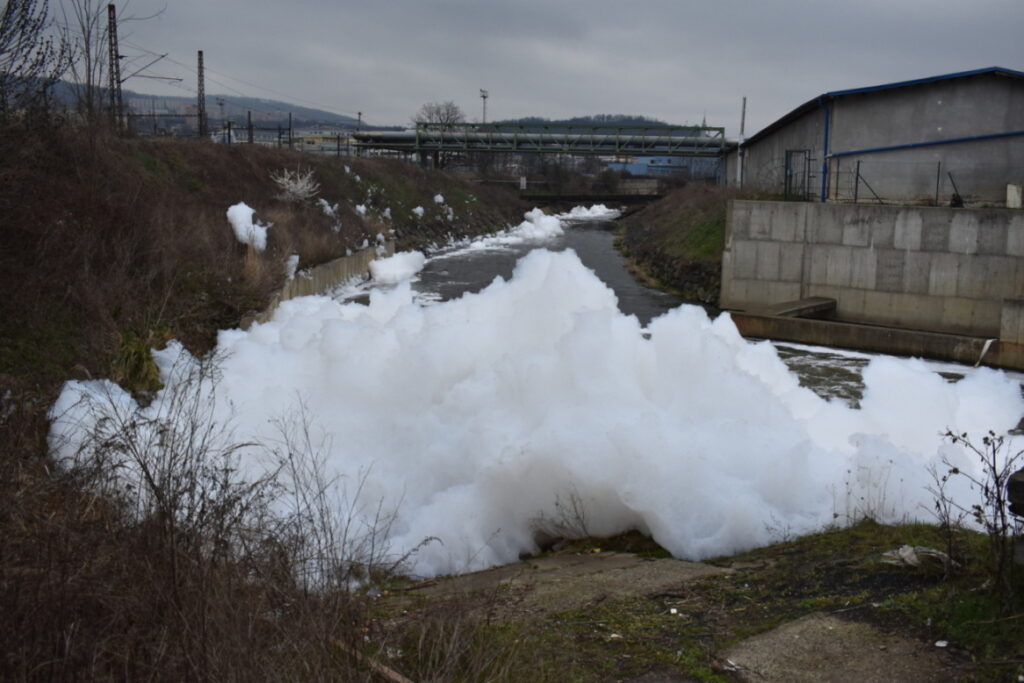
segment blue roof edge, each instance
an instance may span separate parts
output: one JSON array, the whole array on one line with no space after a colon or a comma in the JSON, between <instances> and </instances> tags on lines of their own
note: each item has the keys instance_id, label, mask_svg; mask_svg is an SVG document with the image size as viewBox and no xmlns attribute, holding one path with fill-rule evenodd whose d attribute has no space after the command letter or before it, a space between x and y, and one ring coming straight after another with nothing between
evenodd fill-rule
<instances>
[{"instance_id":1,"label":"blue roof edge","mask_svg":"<svg viewBox=\"0 0 1024 683\"><path fill-rule=\"evenodd\" d=\"M822 97L832 97L863 93L931 83L958 78L994 73L998 73L1019 78L1024 78L1024 72L994 66L984 68L903 81L872 86L834 91L825 92Z\"/></svg>"}]
</instances>

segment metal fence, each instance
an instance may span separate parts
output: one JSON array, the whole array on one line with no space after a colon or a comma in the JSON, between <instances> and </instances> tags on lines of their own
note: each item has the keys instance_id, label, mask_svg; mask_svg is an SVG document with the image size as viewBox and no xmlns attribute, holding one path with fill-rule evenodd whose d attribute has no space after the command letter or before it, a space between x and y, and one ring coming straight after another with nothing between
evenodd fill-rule
<instances>
[{"instance_id":1,"label":"metal fence","mask_svg":"<svg viewBox=\"0 0 1024 683\"><path fill-rule=\"evenodd\" d=\"M1020 183L1024 178L1024 164L1020 170L1019 177L1008 177L1006 164L987 164L970 161L949 162L859 160L835 158L830 161L827 197L834 201L887 204L894 203L910 203L938 206L961 206L966 203L1000 205L1006 202L1006 187L1008 183Z\"/></svg>"},{"instance_id":2,"label":"metal fence","mask_svg":"<svg viewBox=\"0 0 1024 683\"><path fill-rule=\"evenodd\" d=\"M336 132L305 132L298 130L291 124L289 114L289 124L280 123L270 126L254 124L250 113L243 122L224 119L212 124L209 119L201 126L199 114L127 113L125 125L129 134L141 137L169 137L185 139L208 139L216 143L227 144L253 144L340 156L357 156L357 150L349 133Z\"/></svg>"}]
</instances>

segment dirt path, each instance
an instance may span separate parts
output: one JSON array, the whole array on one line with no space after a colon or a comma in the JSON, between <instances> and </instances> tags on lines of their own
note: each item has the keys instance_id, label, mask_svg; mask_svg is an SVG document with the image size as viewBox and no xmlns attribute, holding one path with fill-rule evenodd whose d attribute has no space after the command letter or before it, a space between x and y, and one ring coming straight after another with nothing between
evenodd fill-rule
<instances>
[{"instance_id":1,"label":"dirt path","mask_svg":"<svg viewBox=\"0 0 1024 683\"><path fill-rule=\"evenodd\" d=\"M645 557L629 553L599 552L595 553L556 555L541 557L436 582L429 582L420 589L412 589L424 599L463 597L487 598L497 594L502 596L497 613L502 620L544 616L554 613L583 608L609 600L652 594L671 589L692 580L723 573L730 570L705 564Z\"/></svg>"},{"instance_id":2,"label":"dirt path","mask_svg":"<svg viewBox=\"0 0 1024 683\"><path fill-rule=\"evenodd\" d=\"M734 671L742 681L837 682L857 681L861 683L893 681L920 683L960 680L965 673L946 653L932 645L882 631L866 624L848 621L830 615L815 613L785 624L766 633L746 639L722 654L725 668Z\"/></svg>"},{"instance_id":3,"label":"dirt path","mask_svg":"<svg viewBox=\"0 0 1024 683\"><path fill-rule=\"evenodd\" d=\"M695 680L790 681L958 681L972 674L970 659L962 649L936 647L936 635L924 632L884 606L902 595L912 595L937 581L933 576L879 563L873 549L875 541L842 531L704 564L594 548L578 548L470 574L427 581L395 590L384 601L393 617L392 625L421 623L455 604L464 613L474 613L488 648L511 647L515 654L506 679L556 680L689 681Z\"/></svg>"}]
</instances>

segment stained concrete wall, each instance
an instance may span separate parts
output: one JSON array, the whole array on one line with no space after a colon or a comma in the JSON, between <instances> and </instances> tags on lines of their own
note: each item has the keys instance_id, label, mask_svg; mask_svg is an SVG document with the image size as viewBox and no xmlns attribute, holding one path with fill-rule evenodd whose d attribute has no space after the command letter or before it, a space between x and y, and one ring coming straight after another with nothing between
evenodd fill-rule
<instances>
[{"instance_id":1,"label":"stained concrete wall","mask_svg":"<svg viewBox=\"0 0 1024 683\"><path fill-rule=\"evenodd\" d=\"M820 178L824 132L824 110L812 109L776 131L772 134L744 148L743 172L743 186L782 194L786 179L785 154L787 150L808 150L812 159L812 173L815 178ZM816 181L812 189L816 197L819 191L820 184Z\"/></svg>"},{"instance_id":2,"label":"stained concrete wall","mask_svg":"<svg viewBox=\"0 0 1024 683\"><path fill-rule=\"evenodd\" d=\"M254 322L265 322L271 318L276 307L281 303L297 297L322 294L353 278L365 276L369 273L369 263L382 256L390 256L394 254L395 245L394 241L386 241L383 250L383 254L379 254L376 247L370 247L357 252L299 272L290 280L271 298L271 302L266 310L248 317L242 321L242 327L247 328Z\"/></svg>"},{"instance_id":3,"label":"stained concrete wall","mask_svg":"<svg viewBox=\"0 0 1024 683\"><path fill-rule=\"evenodd\" d=\"M776 303L810 297L827 297L837 300L836 316L843 320L943 332L998 337L1003 326L1012 327L1012 312L1004 313L1004 299L1024 298L1024 212L1004 209L983 210L784 202L732 201L729 207L720 304L725 309L755 310Z\"/></svg>"}]
</instances>

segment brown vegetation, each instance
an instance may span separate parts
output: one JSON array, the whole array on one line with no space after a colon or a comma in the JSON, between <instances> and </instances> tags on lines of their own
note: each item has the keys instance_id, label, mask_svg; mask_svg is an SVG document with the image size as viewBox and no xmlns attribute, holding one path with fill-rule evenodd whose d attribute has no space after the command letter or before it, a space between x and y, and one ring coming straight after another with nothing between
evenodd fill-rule
<instances>
[{"instance_id":1,"label":"brown vegetation","mask_svg":"<svg viewBox=\"0 0 1024 683\"><path fill-rule=\"evenodd\" d=\"M0 677L5 679L164 678L179 680L370 678L372 666L360 656L368 626L366 599L357 593L352 570L374 563L374 554L350 538L337 538L347 521L328 515L309 459L316 455L300 444L279 455L303 484L283 493L278 481L241 482L230 465L236 444L212 441L222 426L204 422L202 406L193 404L183 428L210 436L208 441L178 440L169 446L170 416L158 424L161 440L148 442L135 416L126 416L114 438L94 439L79 463L54 464L47 453L47 412L65 379L111 377L143 398L160 384L148 350L176 337L199 356L211 350L218 329L237 325L244 313L262 308L284 280L287 256L298 253L301 268L334 258L392 228L401 248L443 240L447 234L477 233L504 227L522 210L514 199L400 162L317 157L255 146L220 146L194 141L127 139L47 122L29 128L17 122L0 127L0 284L0 604ZM285 202L270 176L274 171L298 167L314 169L322 197L338 208L331 218L315 202ZM257 210L257 219L273 224L263 253L238 243L226 219L226 208L243 200ZM268 512L283 495L304 496L301 515ZM162 473L125 487L125 468ZM440 192L455 211L455 221L444 218L432 197ZM410 210L421 204L427 212L421 219Z\"/></svg>"},{"instance_id":2,"label":"brown vegetation","mask_svg":"<svg viewBox=\"0 0 1024 683\"><path fill-rule=\"evenodd\" d=\"M627 219L626 228L619 246L634 268L651 281L653 285L677 293L688 301L717 306L721 283L721 258L724 247L726 212L728 200L756 197L739 189L707 185L691 184L669 194L661 200L648 206Z\"/></svg>"}]
</instances>

